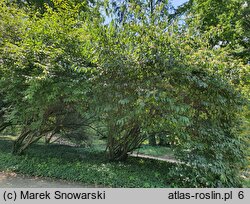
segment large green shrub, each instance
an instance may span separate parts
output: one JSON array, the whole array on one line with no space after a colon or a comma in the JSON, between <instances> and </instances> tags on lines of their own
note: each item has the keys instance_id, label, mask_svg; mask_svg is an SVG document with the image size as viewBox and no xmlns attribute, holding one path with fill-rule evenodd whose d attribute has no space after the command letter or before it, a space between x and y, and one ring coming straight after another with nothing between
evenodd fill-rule
<instances>
[{"instance_id":1,"label":"large green shrub","mask_svg":"<svg viewBox=\"0 0 250 204\"><path fill-rule=\"evenodd\" d=\"M113 21L106 27L99 29L102 35L94 49L97 54L97 60L100 64L97 68L98 72L102 73L97 80L96 95L97 107L103 107L100 112L102 119L107 122L109 138L108 145L111 159L124 159L120 156L133 149L127 149L128 143L122 141L127 140L127 134L136 126L139 132L129 139L134 144L133 148L140 145L142 141L146 139L143 135L158 132L167 132L170 136L171 143L175 149L177 157L192 169L185 172L198 178L192 182L194 186L216 187L221 186L240 186L240 172L245 166L245 146L240 134L240 118L245 102L243 94L240 90L241 84L236 82L242 81L242 76L250 67L231 56L231 50L226 47L212 47L206 32L204 35L199 33L198 26L188 27L184 24L178 25L178 21L171 24L165 24L164 17L158 18L159 14L156 9L151 17L155 21L149 21L148 12L130 7L131 17L125 18L122 24L117 24ZM181 175L177 170L174 170L176 178ZM114 149L122 150L114 153ZM186 168L179 167L182 172ZM186 174L182 177L190 177Z\"/></svg>"},{"instance_id":2,"label":"large green shrub","mask_svg":"<svg viewBox=\"0 0 250 204\"><path fill-rule=\"evenodd\" d=\"M173 19L166 9L168 4L164 1L123 1L122 19L113 18L106 26L99 14L99 7L91 10L93 15L79 15L79 4L73 5L68 1L54 1L54 7L45 6L42 13L34 13L26 7L22 9L13 4L7 4L2 0L1 5L0 37L1 41L0 89L4 104L8 104L8 108L1 108L2 120L18 127L22 131L14 144L14 153L21 153L30 145L46 135L64 132L66 136L80 132L88 123L88 117L93 118L96 123L104 126L102 134L107 140L107 151L109 159L118 161L127 159L127 153L139 147L149 134L168 134L168 142L174 148L177 158L185 164L172 171L178 183L184 186L191 180L194 187L223 187L240 186L240 172L245 166L245 139L240 133L242 111L247 101L244 97L249 93L249 74L249 67L246 63L247 56L237 57L232 49L237 47L237 54L247 51L242 39L248 43L246 27L247 20L241 21L237 18L247 10L242 7L234 16L233 12L238 4L231 0L229 6L223 1L222 15L215 16L209 11L207 16L198 1L193 1L185 22L180 18ZM215 1L203 1L207 8L213 8ZM223 23L222 18L228 10L232 16ZM232 36L231 25L233 30L239 28L236 36ZM213 21L210 25L207 19L211 14ZM223 42L229 34L229 42ZM190 22L189 17L195 18Z\"/></svg>"},{"instance_id":3,"label":"large green shrub","mask_svg":"<svg viewBox=\"0 0 250 204\"><path fill-rule=\"evenodd\" d=\"M14 144L13 152L20 155L29 145L37 141L42 137L65 133L68 134L74 130L79 132L79 134L84 134L83 130L87 122L87 118L86 111L88 107L86 96L91 90L89 81L95 66L87 59L88 55L87 50L88 35L86 32L84 18L80 15L78 6L73 6L67 2L54 1L55 10L45 5L46 9L42 15L31 11L28 7L23 8L19 8L13 3L8 4L7 1L1 1L1 30L4 30L1 34L1 78L0 85L2 98L10 106L4 113L5 120L20 129L20 134Z\"/></svg>"}]
</instances>

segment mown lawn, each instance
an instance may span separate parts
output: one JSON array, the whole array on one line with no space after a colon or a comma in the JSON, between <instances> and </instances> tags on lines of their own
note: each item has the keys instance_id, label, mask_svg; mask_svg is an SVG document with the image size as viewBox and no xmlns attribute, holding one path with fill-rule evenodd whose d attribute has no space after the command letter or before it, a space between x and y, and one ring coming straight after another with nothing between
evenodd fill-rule
<instances>
[{"instance_id":1,"label":"mown lawn","mask_svg":"<svg viewBox=\"0 0 250 204\"><path fill-rule=\"evenodd\" d=\"M148 159L130 158L125 162L108 162L105 157L105 155L102 151L89 148L80 148L61 145L50 145L46 146L41 144L34 145L27 151L25 155L19 156L15 156L11 154L11 148L12 142L9 137L6 139L0 138L0 171L7 171L25 174L33 176L46 177L82 182L91 185L99 185L107 187L169 187L170 182L168 179L168 172L174 164L172 164L165 162Z\"/></svg>"}]
</instances>

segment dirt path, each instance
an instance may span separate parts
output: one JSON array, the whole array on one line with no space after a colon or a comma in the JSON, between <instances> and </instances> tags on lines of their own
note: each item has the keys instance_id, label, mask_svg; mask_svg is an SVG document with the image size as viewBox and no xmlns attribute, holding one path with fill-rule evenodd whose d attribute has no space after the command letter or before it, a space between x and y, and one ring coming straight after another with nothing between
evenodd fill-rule
<instances>
[{"instance_id":1,"label":"dirt path","mask_svg":"<svg viewBox=\"0 0 250 204\"><path fill-rule=\"evenodd\" d=\"M69 182L61 180L57 180L47 179L35 177L31 177L20 175L13 173L0 172L0 188L92 188L97 186L94 186L86 185L79 183Z\"/></svg>"},{"instance_id":2,"label":"dirt path","mask_svg":"<svg viewBox=\"0 0 250 204\"><path fill-rule=\"evenodd\" d=\"M161 157L157 157L148 155L133 153L131 154L130 155L130 156L135 157L145 158L154 159L162 161L166 161L172 163L180 163L182 162L178 161L174 158L167 155Z\"/></svg>"}]
</instances>

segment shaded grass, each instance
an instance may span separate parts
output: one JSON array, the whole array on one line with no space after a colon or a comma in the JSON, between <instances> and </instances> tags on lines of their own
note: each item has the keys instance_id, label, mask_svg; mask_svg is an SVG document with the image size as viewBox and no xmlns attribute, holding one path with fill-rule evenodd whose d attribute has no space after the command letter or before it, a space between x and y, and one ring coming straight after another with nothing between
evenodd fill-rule
<instances>
[{"instance_id":1,"label":"shaded grass","mask_svg":"<svg viewBox=\"0 0 250 204\"><path fill-rule=\"evenodd\" d=\"M173 157L174 157L174 154L173 149L169 148L171 147L157 146L152 146L148 144L142 144L141 147L135 150L134 153L138 153L148 155L157 157L161 157L167 155ZM97 140L93 142L92 147L97 150L104 151L106 147L106 142L102 140Z\"/></svg>"},{"instance_id":2,"label":"shaded grass","mask_svg":"<svg viewBox=\"0 0 250 204\"><path fill-rule=\"evenodd\" d=\"M139 149L134 152L137 152L143 154L152 156L161 157L167 155L173 157L174 157L174 153L172 149L168 147L158 146L142 145Z\"/></svg>"},{"instance_id":3,"label":"shaded grass","mask_svg":"<svg viewBox=\"0 0 250 204\"><path fill-rule=\"evenodd\" d=\"M19 156L15 156L11 154L11 149L12 141L0 139L0 171L8 171L25 174L33 176L47 177L72 181L77 181L92 185L100 185L110 187L168 187L167 183L168 172L174 164L149 159L129 158L126 162L107 162L104 152L95 149L87 148L81 148L59 145L49 145L47 146L39 144L35 144L27 151L25 155Z\"/></svg>"}]
</instances>

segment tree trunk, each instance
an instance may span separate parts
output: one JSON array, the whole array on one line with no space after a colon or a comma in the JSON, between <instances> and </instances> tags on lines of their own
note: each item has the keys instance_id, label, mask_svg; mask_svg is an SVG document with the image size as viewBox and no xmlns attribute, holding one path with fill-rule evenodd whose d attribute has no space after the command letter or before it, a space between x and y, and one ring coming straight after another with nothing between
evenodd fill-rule
<instances>
[{"instance_id":1,"label":"tree trunk","mask_svg":"<svg viewBox=\"0 0 250 204\"><path fill-rule=\"evenodd\" d=\"M12 149L12 153L15 155L19 155L22 154L22 150L21 152L20 150L23 144L23 142L28 135L29 135L31 131L27 130L29 131L23 131L15 141L14 141Z\"/></svg>"},{"instance_id":2,"label":"tree trunk","mask_svg":"<svg viewBox=\"0 0 250 204\"><path fill-rule=\"evenodd\" d=\"M11 125L11 123L2 123L0 126L0 132L7 128L7 127Z\"/></svg>"},{"instance_id":3,"label":"tree trunk","mask_svg":"<svg viewBox=\"0 0 250 204\"><path fill-rule=\"evenodd\" d=\"M118 139L114 138L114 136L110 135L110 137L108 141L107 147L109 159L111 161L122 161L126 160L128 156L128 152L130 152L134 150L139 147L144 140L145 138L144 136L140 134L140 129L138 125L135 125L133 128L121 137Z\"/></svg>"}]
</instances>

